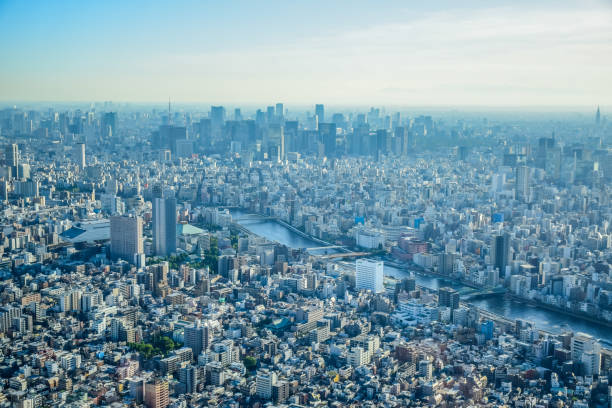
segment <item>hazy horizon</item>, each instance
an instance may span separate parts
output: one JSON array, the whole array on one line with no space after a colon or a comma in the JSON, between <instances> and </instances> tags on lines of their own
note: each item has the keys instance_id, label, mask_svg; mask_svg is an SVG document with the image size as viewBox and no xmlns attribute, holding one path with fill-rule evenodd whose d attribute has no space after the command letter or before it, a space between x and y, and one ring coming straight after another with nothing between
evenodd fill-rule
<instances>
[{"instance_id":1,"label":"hazy horizon","mask_svg":"<svg viewBox=\"0 0 612 408\"><path fill-rule=\"evenodd\" d=\"M327 105L465 108L582 108L585 112L598 106L612 106L612 4L607 1L590 0L579 2L541 2L535 6L525 2L499 2L494 6L479 0L458 4L445 1L432 5L391 1L372 5L366 2L341 2L331 8L325 2L252 4L248 2L215 3L186 1L173 4L159 2L51 3L0 2L0 40L5 56L0 71L0 100L6 103L103 101L163 104L169 96L180 104L201 103L253 105L278 101L298 107L322 102Z\"/></svg>"}]
</instances>

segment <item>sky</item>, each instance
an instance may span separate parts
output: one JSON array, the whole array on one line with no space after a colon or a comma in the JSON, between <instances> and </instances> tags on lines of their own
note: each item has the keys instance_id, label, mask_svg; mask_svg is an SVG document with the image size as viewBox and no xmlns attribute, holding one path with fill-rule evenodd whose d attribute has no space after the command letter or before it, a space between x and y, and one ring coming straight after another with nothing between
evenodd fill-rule
<instances>
[{"instance_id":1,"label":"sky","mask_svg":"<svg viewBox=\"0 0 612 408\"><path fill-rule=\"evenodd\" d=\"M165 101L215 103L357 104L383 104L399 106L612 106L612 0L548 1L344 1L137 1L36 1L0 0L0 101L75 101L158 102Z\"/></svg>"}]
</instances>

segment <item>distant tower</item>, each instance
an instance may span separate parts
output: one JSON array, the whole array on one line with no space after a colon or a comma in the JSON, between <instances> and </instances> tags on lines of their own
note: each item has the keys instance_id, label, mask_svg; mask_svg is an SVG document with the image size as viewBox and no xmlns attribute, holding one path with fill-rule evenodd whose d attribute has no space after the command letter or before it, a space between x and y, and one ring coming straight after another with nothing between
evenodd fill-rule
<instances>
[{"instance_id":1,"label":"distant tower","mask_svg":"<svg viewBox=\"0 0 612 408\"><path fill-rule=\"evenodd\" d=\"M315 107L315 114L318 118L318 122L320 123L325 122L324 104L316 104Z\"/></svg>"},{"instance_id":2,"label":"distant tower","mask_svg":"<svg viewBox=\"0 0 612 408\"><path fill-rule=\"evenodd\" d=\"M116 134L117 120L117 112L107 112L103 114L102 123L102 136L105 138L109 138Z\"/></svg>"},{"instance_id":3,"label":"distant tower","mask_svg":"<svg viewBox=\"0 0 612 408\"><path fill-rule=\"evenodd\" d=\"M5 159L7 166L14 167L18 166L19 153L19 149L17 144L10 144L5 147Z\"/></svg>"},{"instance_id":4,"label":"distant tower","mask_svg":"<svg viewBox=\"0 0 612 408\"><path fill-rule=\"evenodd\" d=\"M176 220L177 216L176 209L176 199L173 197L165 197L159 192L154 192L153 203L153 239L156 256L168 256L176 251Z\"/></svg>"},{"instance_id":5,"label":"distant tower","mask_svg":"<svg viewBox=\"0 0 612 408\"><path fill-rule=\"evenodd\" d=\"M600 123L601 118L600 111L600 107L598 106L597 108L595 120L597 125L601 124Z\"/></svg>"},{"instance_id":6,"label":"distant tower","mask_svg":"<svg viewBox=\"0 0 612 408\"><path fill-rule=\"evenodd\" d=\"M516 192L517 198L522 200L526 202L528 200L529 196L530 175L530 171L529 167L525 166L520 166L516 168Z\"/></svg>"},{"instance_id":7,"label":"distant tower","mask_svg":"<svg viewBox=\"0 0 612 408\"><path fill-rule=\"evenodd\" d=\"M86 166L85 145L86 144L81 143L77 143L73 148L73 158L74 160L78 165L81 170L85 168Z\"/></svg>"},{"instance_id":8,"label":"distant tower","mask_svg":"<svg viewBox=\"0 0 612 408\"><path fill-rule=\"evenodd\" d=\"M501 235L497 235L492 238L490 254L490 262L493 266L499 270L499 278L505 278L506 266L509 264L510 260L509 258L510 254L509 250L510 246L510 238L508 234L503 234Z\"/></svg>"}]
</instances>

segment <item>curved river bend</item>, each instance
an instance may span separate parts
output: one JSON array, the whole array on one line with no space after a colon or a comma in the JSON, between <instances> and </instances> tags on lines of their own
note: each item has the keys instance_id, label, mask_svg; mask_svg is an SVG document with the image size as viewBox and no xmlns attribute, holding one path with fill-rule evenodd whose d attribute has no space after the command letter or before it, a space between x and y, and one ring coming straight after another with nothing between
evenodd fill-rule
<instances>
[{"instance_id":1,"label":"curved river bend","mask_svg":"<svg viewBox=\"0 0 612 408\"><path fill-rule=\"evenodd\" d=\"M469 301L473 305L510 319L522 319L534 322L538 328L555 333L568 329L576 332L580 331L609 342L612 341L612 328L574 318L564 314L502 297L491 297ZM250 219L237 222L253 233L293 248L305 248L320 247L321 244L299 235L273 220L258 219ZM416 284L420 286L436 289L443 286L460 287L440 278L415 273ZM384 275L400 279L408 276L407 272L385 264ZM231 210L232 215L235 219L248 213L238 210Z\"/></svg>"}]
</instances>

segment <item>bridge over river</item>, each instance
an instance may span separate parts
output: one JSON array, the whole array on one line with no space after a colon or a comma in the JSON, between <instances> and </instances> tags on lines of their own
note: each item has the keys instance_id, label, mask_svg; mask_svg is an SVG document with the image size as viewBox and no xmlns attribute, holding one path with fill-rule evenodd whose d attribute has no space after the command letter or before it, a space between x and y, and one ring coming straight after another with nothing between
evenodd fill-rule
<instances>
[{"instance_id":1,"label":"bridge over river","mask_svg":"<svg viewBox=\"0 0 612 408\"><path fill-rule=\"evenodd\" d=\"M489 293L477 296L478 289L463 289L467 286L458 284L440 278L418 273L414 275L417 285L434 289L445 286L450 286L459 291L465 291L465 296L471 296L469 303L475 306L510 320L522 319L534 322L538 328L553 332L560 332L566 329L581 331L603 340L612 339L612 328L575 318L570 318L565 314L547 309L499 295L493 296ZM302 231L299 235L294 228L290 228L274 219L259 218L259 220L251 219L241 223L237 221L247 213L241 210L231 209L232 216L241 229L281 243L292 248L319 248L327 246L327 243L307 237ZM410 276L410 272L399 268L395 268L385 262L385 276L391 276L400 279ZM343 252L342 248L332 249L326 251ZM466 301L463 296L462 301Z\"/></svg>"}]
</instances>

